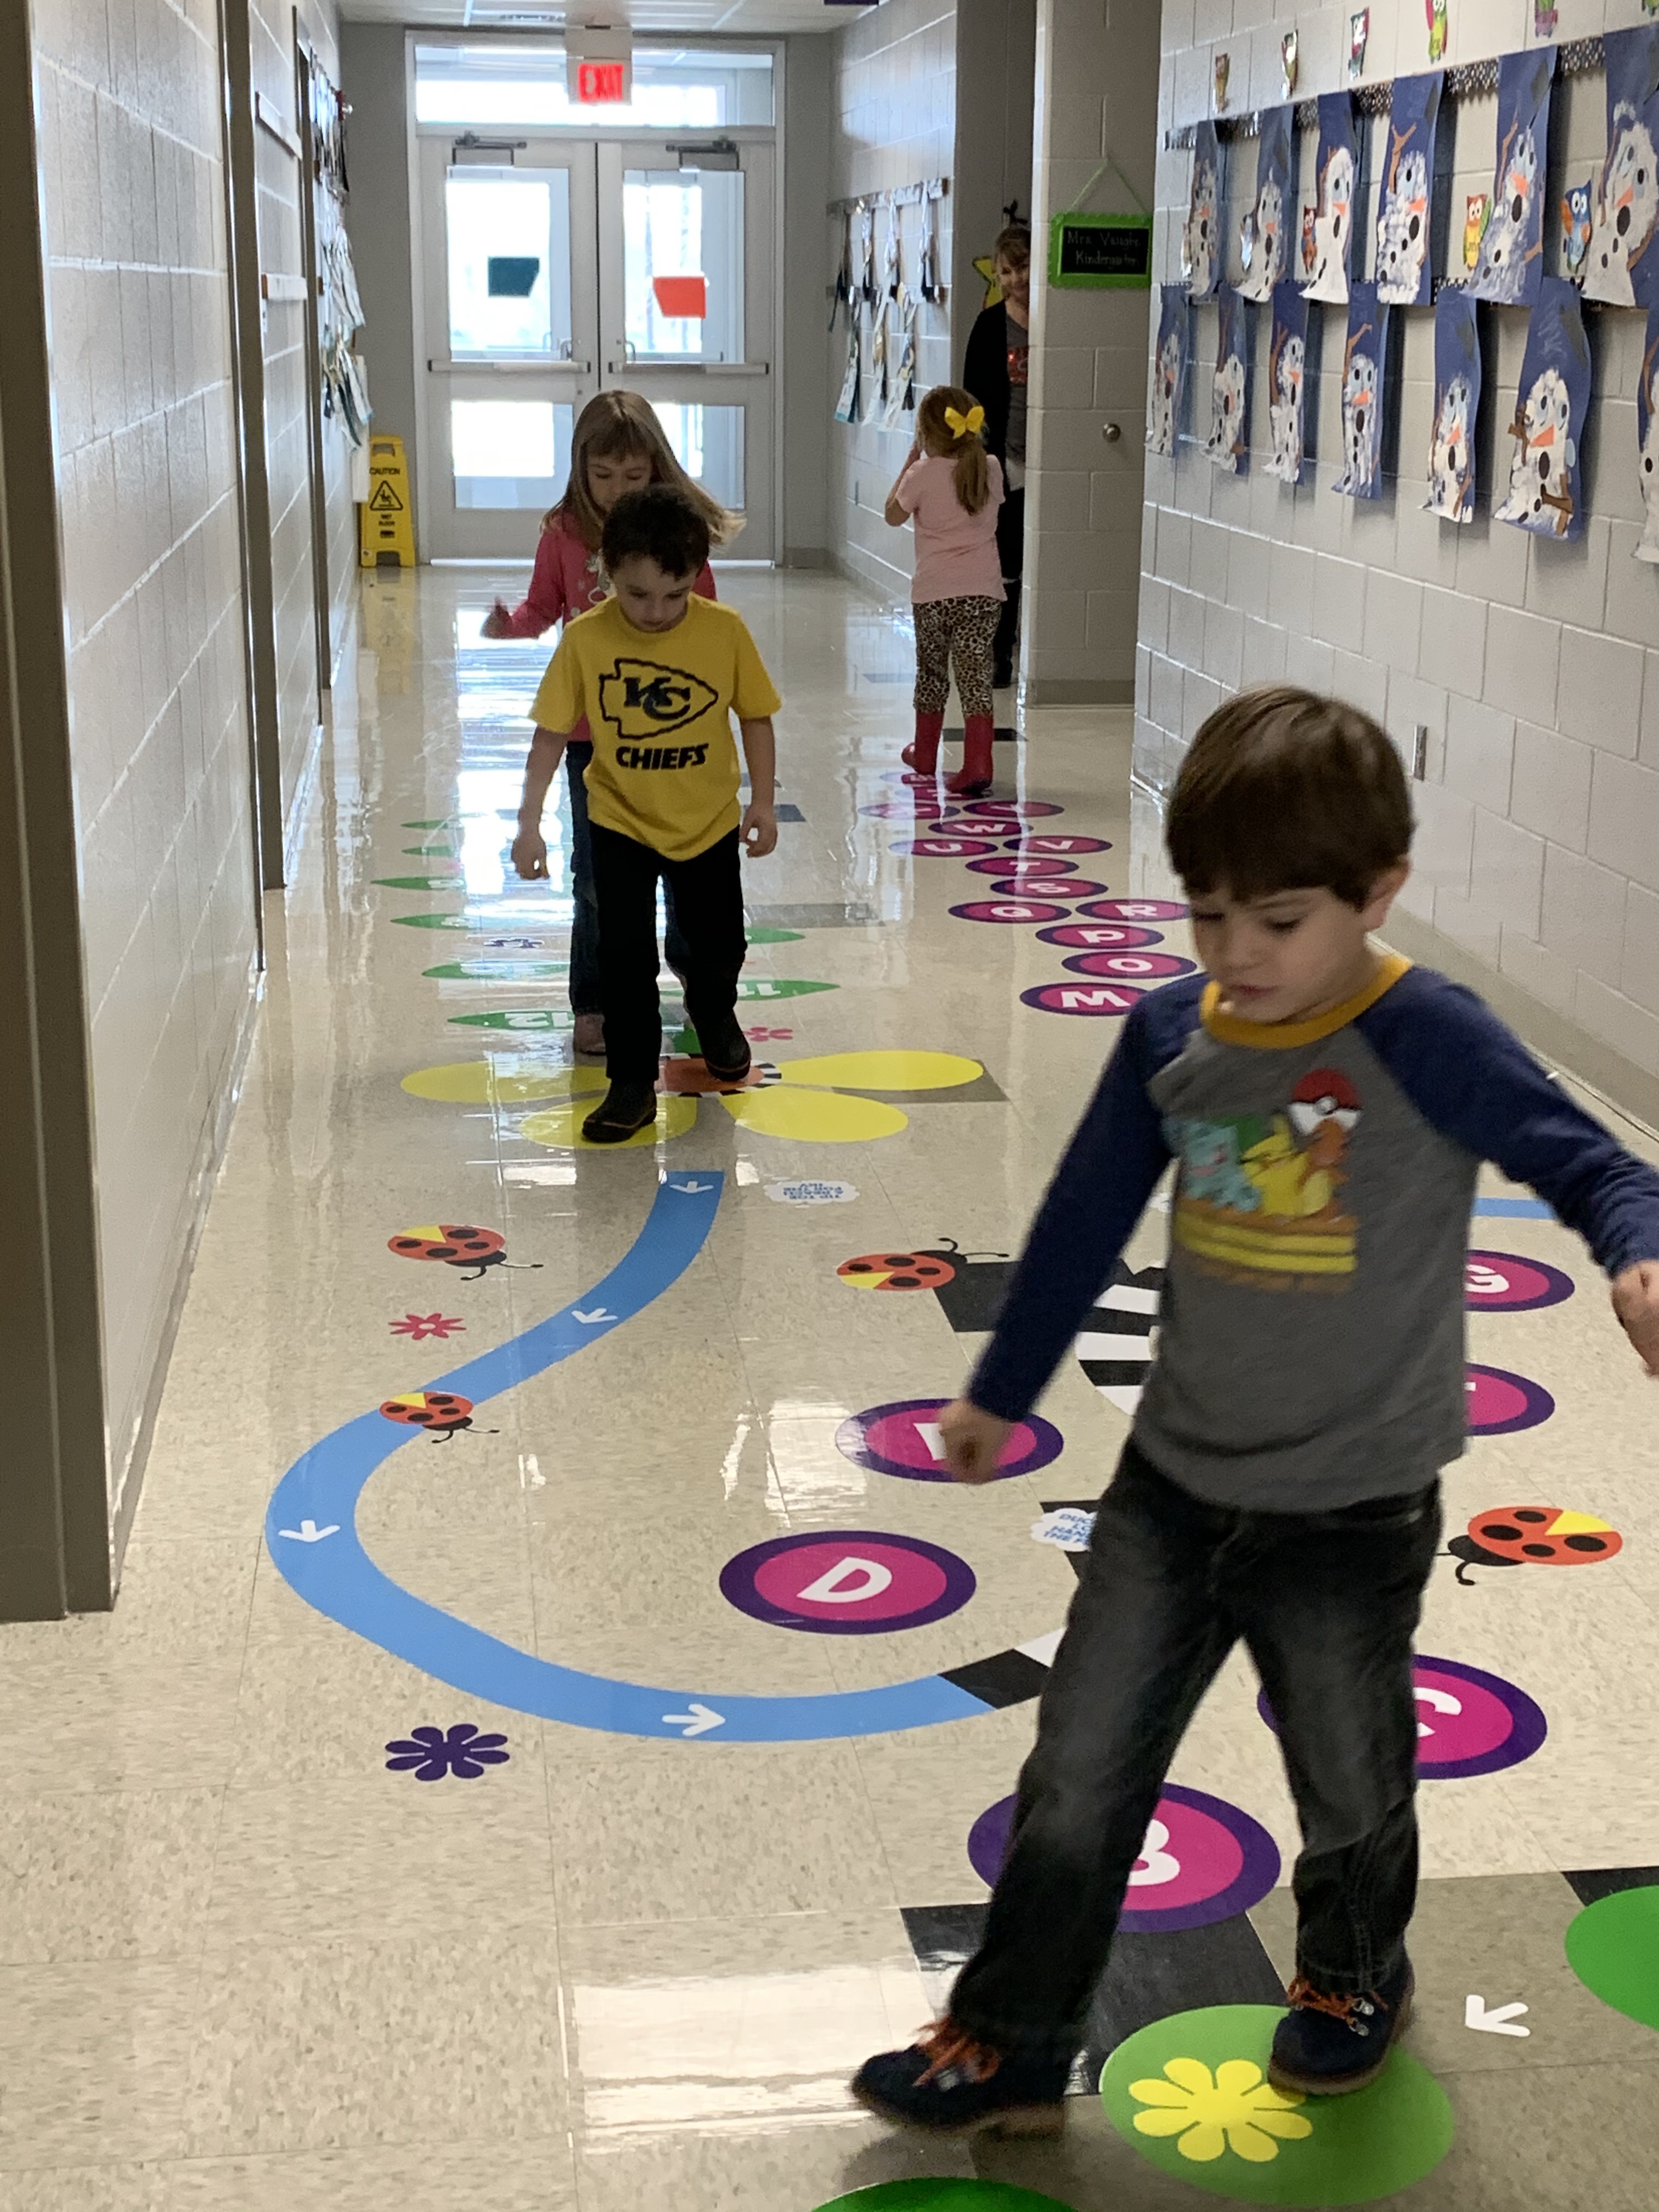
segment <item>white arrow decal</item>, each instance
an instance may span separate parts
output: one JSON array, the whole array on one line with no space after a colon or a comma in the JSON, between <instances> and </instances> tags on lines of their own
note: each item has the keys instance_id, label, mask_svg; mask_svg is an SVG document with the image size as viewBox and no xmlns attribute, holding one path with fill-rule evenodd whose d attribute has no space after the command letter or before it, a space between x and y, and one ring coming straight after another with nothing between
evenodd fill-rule
<instances>
[{"instance_id":1,"label":"white arrow decal","mask_svg":"<svg viewBox=\"0 0 1659 2212\"><path fill-rule=\"evenodd\" d=\"M663 1715L664 1724L681 1727L684 1738L690 1740L725 1724L725 1717L702 1703L692 1700L688 1712Z\"/></svg>"},{"instance_id":2,"label":"white arrow decal","mask_svg":"<svg viewBox=\"0 0 1659 2212\"><path fill-rule=\"evenodd\" d=\"M692 1179L678 1184L670 1183L669 1188L684 1194L698 1194L714 1187L710 1184Z\"/></svg>"},{"instance_id":3,"label":"white arrow decal","mask_svg":"<svg viewBox=\"0 0 1659 2212\"><path fill-rule=\"evenodd\" d=\"M600 1308L586 1311L572 1308L573 1318L580 1323L591 1326L620 1318L602 1306Z\"/></svg>"},{"instance_id":4,"label":"white arrow decal","mask_svg":"<svg viewBox=\"0 0 1659 2212\"><path fill-rule=\"evenodd\" d=\"M1518 2001L1488 2009L1482 1996L1473 1993L1466 1998L1465 2027L1474 2031L1523 2038L1531 2034L1528 2027L1516 2024L1516 2016L1528 2011L1528 2005Z\"/></svg>"},{"instance_id":5,"label":"white arrow decal","mask_svg":"<svg viewBox=\"0 0 1659 2212\"><path fill-rule=\"evenodd\" d=\"M278 1532L282 1536L309 1544L322 1540L338 1532L338 1524L333 1524L319 1528L312 1518L302 1519L299 1529L283 1528Z\"/></svg>"}]
</instances>

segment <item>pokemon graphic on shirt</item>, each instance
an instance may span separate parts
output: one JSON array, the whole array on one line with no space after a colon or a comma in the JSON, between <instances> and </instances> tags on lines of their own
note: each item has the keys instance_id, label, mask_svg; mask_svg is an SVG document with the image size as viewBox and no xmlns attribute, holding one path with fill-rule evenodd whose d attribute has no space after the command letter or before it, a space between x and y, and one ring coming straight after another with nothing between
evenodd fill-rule
<instances>
[{"instance_id":1,"label":"pokemon graphic on shirt","mask_svg":"<svg viewBox=\"0 0 1659 2212\"><path fill-rule=\"evenodd\" d=\"M1173 1240L1207 1275L1257 1289L1346 1291L1357 1269L1358 1222L1341 1204L1349 1138L1360 1117L1361 1099L1349 1075L1328 1066L1312 1070L1297 1085L1283 1111L1212 1119L1172 1116L1164 1124L1165 1139L1181 1164L1171 1225Z\"/></svg>"}]
</instances>

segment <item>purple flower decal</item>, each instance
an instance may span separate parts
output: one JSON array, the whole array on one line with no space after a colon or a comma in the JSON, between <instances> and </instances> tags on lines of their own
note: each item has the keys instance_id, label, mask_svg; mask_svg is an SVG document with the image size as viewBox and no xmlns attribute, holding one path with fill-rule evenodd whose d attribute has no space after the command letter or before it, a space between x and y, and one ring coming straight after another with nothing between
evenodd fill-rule
<instances>
[{"instance_id":1,"label":"purple flower decal","mask_svg":"<svg viewBox=\"0 0 1659 2212\"><path fill-rule=\"evenodd\" d=\"M504 1734L479 1732L472 1724L459 1723L446 1731L433 1726L416 1727L409 1740L389 1741L384 1748L394 1755L386 1761L389 1771L414 1771L418 1781L434 1782L451 1773L462 1779L480 1778L486 1766L504 1763L509 1759Z\"/></svg>"}]
</instances>

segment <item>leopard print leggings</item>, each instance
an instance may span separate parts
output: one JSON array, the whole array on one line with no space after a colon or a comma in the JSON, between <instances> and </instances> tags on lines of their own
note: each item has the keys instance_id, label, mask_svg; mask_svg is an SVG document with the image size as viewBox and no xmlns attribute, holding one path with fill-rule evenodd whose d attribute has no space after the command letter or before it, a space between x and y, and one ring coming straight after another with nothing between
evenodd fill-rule
<instances>
[{"instance_id":1,"label":"leopard print leggings","mask_svg":"<svg viewBox=\"0 0 1659 2212\"><path fill-rule=\"evenodd\" d=\"M913 606L917 665L913 706L921 713L941 713L946 707L950 664L953 663L957 689L964 716L989 715L993 710L993 645L1003 605L987 596L925 602Z\"/></svg>"}]
</instances>

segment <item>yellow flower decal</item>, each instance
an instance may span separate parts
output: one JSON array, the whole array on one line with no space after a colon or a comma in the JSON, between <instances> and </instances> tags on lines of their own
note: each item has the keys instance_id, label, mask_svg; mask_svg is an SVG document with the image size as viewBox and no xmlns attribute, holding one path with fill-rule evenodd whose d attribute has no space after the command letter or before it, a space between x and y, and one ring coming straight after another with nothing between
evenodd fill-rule
<instances>
[{"instance_id":1,"label":"yellow flower decal","mask_svg":"<svg viewBox=\"0 0 1659 2212\"><path fill-rule=\"evenodd\" d=\"M756 1087L714 1093L721 1107L748 1130L788 1140L830 1143L867 1141L896 1133L908 1126L908 1115L884 1099L848 1095L860 1090L905 1092L952 1089L975 1082L984 1072L981 1063L961 1055L927 1051L880 1050L822 1055L769 1067ZM526 1115L518 1128L528 1140L554 1150L589 1149L580 1127L592 1101L605 1092L608 1080L598 1066L556 1061L530 1054L502 1053L489 1059L427 1067L404 1079L403 1088L412 1095L444 1103L513 1107L544 1099L561 1102ZM679 1137L696 1126L698 1096L671 1090L660 1093L656 1121L626 1141L641 1147Z\"/></svg>"},{"instance_id":2,"label":"yellow flower decal","mask_svg":"<svg viewBox=\"0 0 1659 2212\"><path fill-rule=\"evenodd\" d=\"M1134 2115L1135 2130L1152 2136L1177 2136L1181 2155L1196 2162L1213 2161L1227 2148L1250 2163L1267 2163L1279 2155L1278 2141L1302 2139L1312 2133L1312 2122L1293 2109L1304 2101L1299 2094L1280 2092L1267 2082L1258 2064L1241 2058L1224 2061L1212 2076L1208 2067L1195 2058L1178 2057L1165 2062L1164 2077L1130 2083L1130 2096L1149 2109Z\"/></svg>"}]
</instances>

